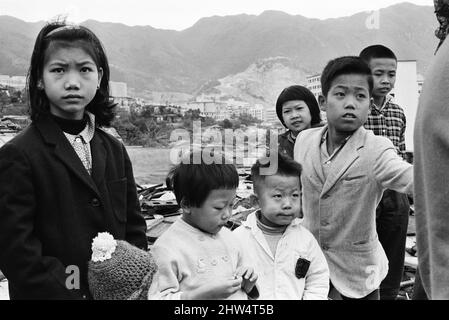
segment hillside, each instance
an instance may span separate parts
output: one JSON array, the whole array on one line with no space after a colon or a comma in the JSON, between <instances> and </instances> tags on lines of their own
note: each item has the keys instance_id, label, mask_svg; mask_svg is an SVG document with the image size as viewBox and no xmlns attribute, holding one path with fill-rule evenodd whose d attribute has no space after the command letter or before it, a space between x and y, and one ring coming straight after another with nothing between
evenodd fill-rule
<instances>
[{"instance_id":1,"label":"hillside","mask_svg":"<svg viewBox=\"0 0 449 320\"><path fill-rule=\"evenodd\" d=\"M253 15L215 16L201 19L191 27L182 31L156 29L149 26L141 27L132 27L116 23L106 23L90 20L83 23L97 33L105 45L111 66L112 80L127 82L129 87L135 88L136 94L154 91L163 91L195 93L206 83L228 78L243 72L257 61L274 57L286 57L301 71L307 73L318 73L328 60L339 55L350 54L357 54L364 46L375 43L382 43L392 48L397 54L399 59L418 59L418 71L424 75L429 60L433 55L437 42L434 32L437 25L432 6L419 6L408 3L403 3L379 10L379 29L368 29L366 22L370 14L365 12L342 18L321 20L275 11L267 11L257 16ZM29 23L7 16L0 16L0 74L20 75L26 73L34 39L43 22Z\"/></svg>"},{"instance_id":2,"label":"hillside","mask_svg":"<svg viewBox=\"0 0 449 320\"><path fill-rule=\"evenodd\" d=\"M261 59L252 64L244 71L234 75L230 75L213 82L208 83L197 92L196 96L205 96L219 100L224 100L232 98L236 100L242 100L254 104L261 104L264 106L273 106L280 92L287 86L294 84L305 84L307 73L298 66L295 65L291 59L284 57Z\"/></svg>"}]
</instances>

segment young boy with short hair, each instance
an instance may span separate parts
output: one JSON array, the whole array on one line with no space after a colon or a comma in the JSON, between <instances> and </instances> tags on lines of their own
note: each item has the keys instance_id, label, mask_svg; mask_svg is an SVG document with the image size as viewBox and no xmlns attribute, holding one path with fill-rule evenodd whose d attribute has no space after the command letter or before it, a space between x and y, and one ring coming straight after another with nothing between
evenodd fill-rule
<instances>
[{"instance_id":1,"label":"young boy with short hair","mask_svg":"<svg viewBox=\"0 0 449 320\"><path fill-rule=\"evenodd\" d=\"M214 162L204 161L205 154L200 150L189 154L176 166L170 172L171 182L176 198L182 209L182 217L178 220L157 239L152 248L152 252L159 268L153 279L149 294L149 299L180 299L184 300L207 299L241 299L256 298L258 294L255 284L257 277L252 268L247 265L240 246L229 229L223 228L231 216L237 188L239 183L239 178L236 168L223 157L214 156Z\"/></svg>"},{"instance_id":2,"label":"young boy with short hair","mask_svg":"<svg viewBox=\"0 0 449 320\"><path fill-rule=\"evenodd\" d=\"M397 59L393 51L382 45L371 45L362 50L359 56L369 65L373 78L373 82L372 101L365 126L367 130L372 130L375 135L387 137L391 140L399 155L405 160L406 158L405 139L406 119L404 111L400 106L392 102L392 97L389 93L394 87L396 79ZM405 248L410 206L407 195L391 190L386 190L376 211L376 222L379 239L386 253L389 263L389 270L387 275L380 285L380 300L394 300L398 295L404 267Z\"/></svg>"},{"instance_id":3,"label":"young boy with short hair","mask_svg":"<svg viewBox=\"0 0 449 320\"><path fill-rule=\"evenodd\" d=\"M411 194L413 190L413 177L412 166L406 162L397 154L393 144L388 138L376 136L364 127L369 110L373 81L370 68L361 58L348 56L331 60L324 69L321 79L322 95L319 100L322 107L326 112L328 123L325 127L307 130L300 133L295 144L294 157L303 167L301 178L303 190L303 202L304 224L314 235L320 244L329 265L331 285L343 299L379 299L379 285L388 272L388 261L383 248L378 239L375 222L377 206L385 189L389 188L399 192Z\"/></svg>"},{"instance_id":4,"label":"young boy with short hair","mask_svg":"<svg viewBox=\"0 0 449 320\"><path fill-rule=\"evenodd\" d=\"M280 154L278 156L277 171L271 175L261 175L261 168L268 167L269 164L262 165L258 160L252 167L251 172L254 189L260 208L257 212L250 214L234 232L239 241L245 244L246 253L254 264L255 270L259 276L257 281L261 299L303 300L311 300L326 299L329 291L329 271L326 260L316 240L310 232L301 225L301 221L298 217L301 209L300 188L301 165L287 156Z\"/></svg>"}]
</instances>

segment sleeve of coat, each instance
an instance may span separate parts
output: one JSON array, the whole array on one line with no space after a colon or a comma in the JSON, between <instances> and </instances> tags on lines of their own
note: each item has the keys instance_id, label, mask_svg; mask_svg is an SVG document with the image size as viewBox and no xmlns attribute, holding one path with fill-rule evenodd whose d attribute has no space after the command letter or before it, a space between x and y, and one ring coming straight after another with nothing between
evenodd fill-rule
<instances>
[{"instance_id":1,"label":"sleeve of coat","mask_svg":"<svg viewBox=\"0 0 449 320\"><path fill-rule=\"evenodd\" d=\"M379 148L380 151L375 159L374 166L374 171L375 179L386 189L391 189L401 193L405 193L413 196L413 167L399 156L394 148L393 144L386 138L378 137L382 139Z\"/></svg>"},{"instance_id":2,"label":"sleeve of coat","mask_svg":"<svg viewBox=\"0 0 449 320\"><path fill-rule=\"evenodd\" d=\"M449 252L448 248L449 238L449 186L449 127L449 38L446 38L433 59L428 71L419 102L414 130L414 147L415 201L416 235L418 254L419 270L423 286L430 300L449 300ZM435 1L435 8L441 9L441 5L447 1Z\"/></svg>"},{"instance_id":3,"label":"sleeve of coat","mask_svg":"<svg viewBox=\"0 0 449 320\"><path fill-rule=\"evenodd\" d=\"M42 256L42 245L38 236L34 231L34 221L37 204L30 164L27 158L18 148L11 144L6 144L0 150L0 268L15 290L25 294L18 298L41 299L69 299L78 298L73 291L68 290L65 284L68 276L63 265L56 257Z\"/></svg>"},{"instance_id":4,"label":"sleeve of coat","mask_svg":"<svg viewBox=\"0 0 449 320\"><path fill-rule=\"evenodd\" d=\"M180 300L182 293L180 290L180 284L178 278L178 261L169 248L155 244L151 249L158 267L158 270L154 276L153 281L149 290L148 297L149 300Z\"/></svg>"},{"instance_id":5,"label":"sleeve of coat","mask_svg":"<svg viewBox=\"0 0 449 320\"><path fill-rule=\"evenodd\" d=\"M309 257L311 260L310 266L305 279L305 284L303 296L303 300L327 300L329 291L329 271L327 262L325 257L318 243L315 239L311 233L310 235L311 238L309 244L310 248L309 253Z\"/></svg>"},{"instance_id":6,"label":"sleeve of coat","mask_svg":"<svg viewBox=\"0 0 449 320\"><path fill-rule=\"evenodd\" d=\"M231 233L231 234L236 247L238 251L237 271L241 269L241 268L245 268L249 267L253 269L253 272L257 273L254 264L251 260L247 251L245 247L243 246L241 241L244 237L244 226L240 226ZM246 293L248 297L248 299L253 300L258 299L260 295L257 280L255 284L251 291Z\"/></svg>"},{"instance_id":7,"label":"sleeve of coat","mask_svg":"<svg viewBox=\"0 0 449 320\"><path fill-rule=\"evenodd\" d=\"M141 212L140 203L138 199L137 191L133 173L132 165L128 154L125 147L122 145L125 159L125 168L127 180L127 216L126 237L126 241L142 249L147 250L148 246L146 234L146 229L147 229L145 220Z\"/></svg>"}]
</instances>

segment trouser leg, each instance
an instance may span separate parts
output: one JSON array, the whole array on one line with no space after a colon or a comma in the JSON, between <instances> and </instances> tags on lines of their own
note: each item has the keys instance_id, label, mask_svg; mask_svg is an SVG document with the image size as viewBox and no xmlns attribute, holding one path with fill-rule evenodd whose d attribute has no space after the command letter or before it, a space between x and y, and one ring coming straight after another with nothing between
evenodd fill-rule
<instances>
[{"instance_id":1,"label":"trouser leg","mask_svg":"<svg viewBox=\"0 0 449 320\"><path fill-rule=\"evenodd\" d=\"M380 285L380 300L394 300L398 295L403 274L404 268L405 248L410 207L407 195L396 192L392 190L386 190L378 207L376 213L377 217L376 222L379 239L384 249L389 262L389 270L387 275Z\"/></svg>"}]
</instances>

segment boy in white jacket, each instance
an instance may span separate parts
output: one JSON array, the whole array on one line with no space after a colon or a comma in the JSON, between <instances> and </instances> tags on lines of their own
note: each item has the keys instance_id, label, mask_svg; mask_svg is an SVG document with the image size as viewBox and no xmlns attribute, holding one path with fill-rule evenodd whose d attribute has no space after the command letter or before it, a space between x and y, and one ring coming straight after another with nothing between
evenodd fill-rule
<instances>
[{"instance_id":1,"label":"boy in white jacket","mask_svg":"<svg viewBox=\"0 0 449 320\"><path fill-rule=\"evenodd\" d=\"M253 166L251 171L255 194L261 209L252 214L234 231L235 235L245 247L245 253L252 261L258 276L257 282L261 299L294 300L292 299L307 300L327 299L329 288L329 270L325 257L313 235L301 225L301 221L298 217L301 209L300 182L301 168L300 164L279 154L277 170L274 175L261 175L261 168L268 166L270 164L262 165L258 160Z\"/></svg>"}]
</instances>

